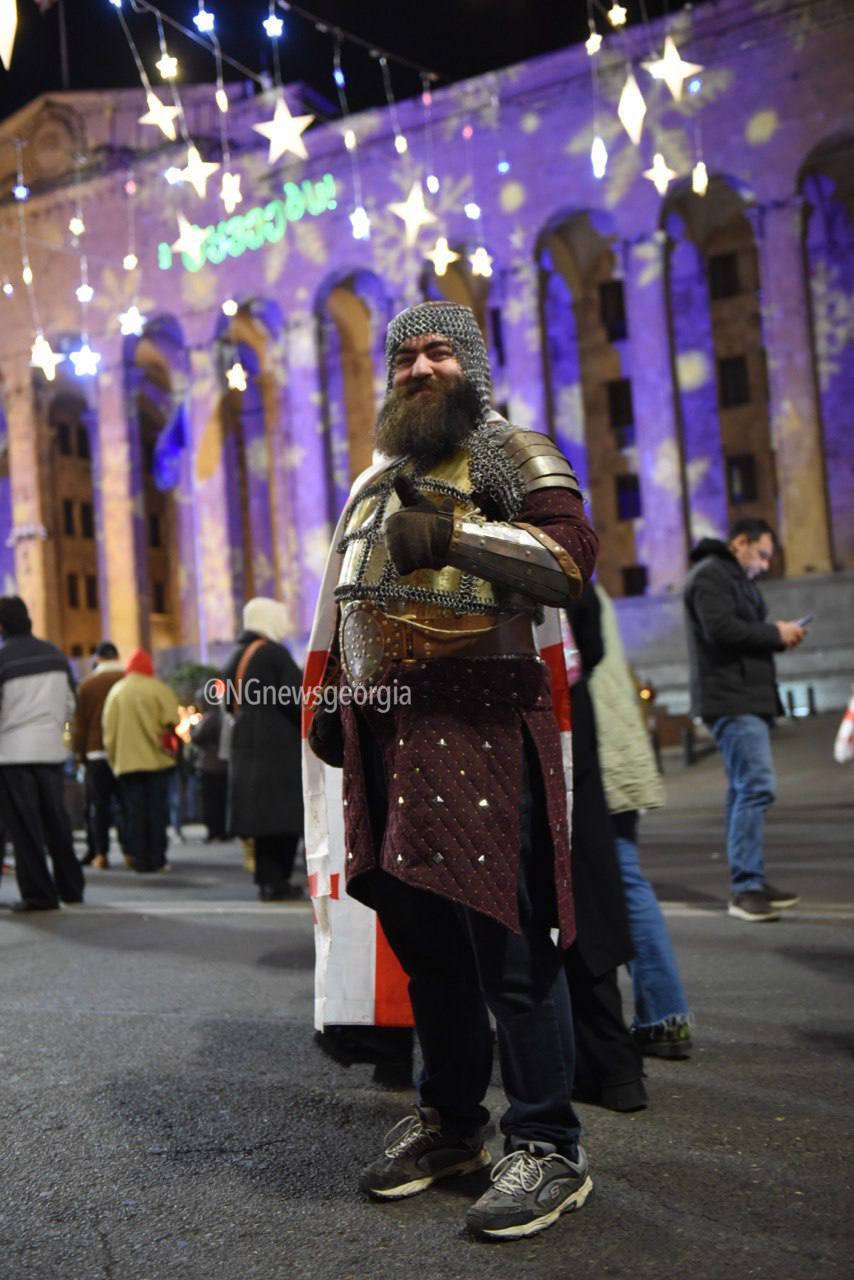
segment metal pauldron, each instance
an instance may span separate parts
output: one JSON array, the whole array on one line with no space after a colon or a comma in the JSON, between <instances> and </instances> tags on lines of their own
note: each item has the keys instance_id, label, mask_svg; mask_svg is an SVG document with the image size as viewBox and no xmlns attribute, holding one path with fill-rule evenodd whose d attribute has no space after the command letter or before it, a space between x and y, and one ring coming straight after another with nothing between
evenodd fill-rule
<instances>
[{"instance_id":1,"label":"metal pauldron","mask_svg":"<svg viewBox=\"0 0 854 1280\"><path fill-rule=\"evenodd\" d=\"M560 606L568 604L579 595L583 585L581 573L571 556L551 537L533 526L522 524L507 524L456 516L448 554L448 564L485 579L500 587L513 589L542 604Z\"/></svg>"}]
</instances>

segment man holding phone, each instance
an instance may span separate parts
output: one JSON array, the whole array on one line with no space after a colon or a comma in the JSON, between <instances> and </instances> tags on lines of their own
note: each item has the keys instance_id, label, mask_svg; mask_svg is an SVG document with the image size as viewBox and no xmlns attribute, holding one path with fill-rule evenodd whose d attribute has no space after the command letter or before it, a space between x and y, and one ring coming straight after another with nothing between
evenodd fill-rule
<instances>
[{"instance_id":1,"label":"man holding phone","mask_svg":"<svg viewBox=\"0 0 854 1280\"><path fill-rule=\"evenodd\" d=\"M722 756L728 780L726 836L731 885L728 915L751 923L778 920L782 910L796 905L799 896L775 888L765 879L763 842L764 814L774 799L776 782L768 730L775 716L783 713L776 685L774 653L796 647L804 639L811 614L797 621L767 622L767 607L753 580L769 569L775 547L775 533L766 521L753 517L739 520L731 529L727 541L703 538L691 554L692 568L684 592L691 676L692 714L702 717L711 730Z\"/></svg>"}]
</instances>

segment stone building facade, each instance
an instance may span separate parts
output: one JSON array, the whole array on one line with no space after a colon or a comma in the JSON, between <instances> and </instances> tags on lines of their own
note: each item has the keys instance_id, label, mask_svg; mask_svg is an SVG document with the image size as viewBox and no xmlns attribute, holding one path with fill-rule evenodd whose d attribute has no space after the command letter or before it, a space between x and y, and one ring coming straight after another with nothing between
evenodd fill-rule
<instances>
[{"instance_id":1,"label":"stone building facade","mask_svg":"<svg viewBox=\"0 0 854 1280\"><path fill-rule=\"evenodd\" d=\"M382 331L395 310L424 297L452 297L474 306L491 352L498 406L518 425L552 433L578 468L602 542L601 579L615 596L632 596L633 619L681 586L691 542L747 513L772 519L783 541L780 576L849 584L854 564L854 139L854 12L846 0L720 0L668 20L609 35L598 58L598 106L583 45L435 92L429 109L417 99L340 121L315 124L304 136L309 159L287 155L271 166L255 125L272 117L276 91L257 98L232 85L226 126L244 200L229 217L218 200L219 171L201 198L188 183L169 185L163 172L184 165L187 147L138 122L146 107L142 91L42 97L0 126L0 359L3 441L0 463L0 548L3 582L27 598L38 630L81 657L106 633L124 650L141 643L169 653L212 655L234 635L243 601L252 594L273 594L288 603L296 648L305 640L333 521L371 450L370 431L383 386ZM51 382L29 362L37 322L55 351L69 355L81 345L81 253L95 294L85 310L86 336L101 356L97 375L77 377L67 357ZM187 130L205 158L219 161L220 123L212 84L183 90ZM701 72L677 101L640 66L669 34ZM615 112L630 61L648 106L640 146L632 145ZM398 209L419 182L430 218L408 238ZM208 232L198 259L175 249L180 216ZM658 151L678 176L663 195L643 176ZM598 130L610 154L605 178L594 178L588 152ZM441 275L427 255L441 235L459 257ZM136 303L147 320L140 335L121 336L118 317ZM354 239L350 216L360 202L370 218L370 239ZM690 169L701 156L709 169L706 195L691 192ZM297 86L285 90L292 112L311 110ZM18 150L30 197L15 201ZM25 250L34 273L30 293L20 281ZM491 258L491 275L477 274L477 249ZM240 364L246 388L230 386L226 374ZM75 238L67 224L79 212L86 230Z\"/></svg>"}]
</instances>

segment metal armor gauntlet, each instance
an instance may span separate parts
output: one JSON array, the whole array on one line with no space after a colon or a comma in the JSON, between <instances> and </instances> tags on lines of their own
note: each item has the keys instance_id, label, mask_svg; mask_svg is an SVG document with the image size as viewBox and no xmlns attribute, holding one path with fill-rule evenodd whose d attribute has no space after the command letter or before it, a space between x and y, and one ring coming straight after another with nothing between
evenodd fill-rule
<instances>
[{"instance_id":1,"label":"metal armor gauntlet","mask_svg":"<svg viewBox=\"0 0 854 1280\"><path fill-rule=\"evenodd\" d=\"M468 516L455 516L446 562L464 572L486 580L498 587L516 591L541 604L562 607L577 598L584 586L581 573L571 556L549 535L531 525L501 523Z\"/></svg>"}]
</instances>

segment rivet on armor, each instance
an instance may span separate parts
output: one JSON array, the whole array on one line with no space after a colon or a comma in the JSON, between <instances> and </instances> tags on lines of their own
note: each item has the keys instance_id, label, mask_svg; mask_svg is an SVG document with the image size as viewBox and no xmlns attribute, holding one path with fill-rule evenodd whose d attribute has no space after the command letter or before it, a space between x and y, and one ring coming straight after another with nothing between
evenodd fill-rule
<instances>
[{"instance_id":1,"label":"rivet on armor","mask_svg":"<svg viewBox=\"0 0 854 1280\"><path fill-rule=\"evenodd\" d=\"M402 747L404 744L404 740L401 738L399 741L398 745Z\"/></svg>"},{"instance_id":2,"label":"rivet on armor","mask_svg":"<svg viewBox=\"0 0 854 1280\"><path fill-rule=\"evenodd\" d=\"M465 776L465 771L466 770L462 769L458 772L460 772L460 776Z\"/></svg>"},{"instance_id":3,"label":"rivet on armor","mask_svg":"<svg viewBox=\"0 0 854 1280\"><path fill-rule=\"evenodd\" d=\"M489 803L487 799L483 799L479 800L478 805L480 807L489 807Z\"/></svg>"},{"instance_id":4,"label":"rivet on armor","mask_svg":"<svg viewBox=\"0 0 854 1280\"><path fill-rule=\"evenodd\" d=\"M396 860L399 864L403 862L403 856L400 854L398 854Z\"/></svg>"},{"instance_id":5,"label":"rivet on armor","mask_svg":"<svg viewBox=\"0 0 854 1280\"><path fill-rule=\"evenodd\" d=\"M398 802L399 806L404 804L404 799L401 795L398 798Z\"/></svg>"},{"instance_id":6,"label":"rivet on armor","mask_svg":"<svg viewBox=\"0 0 854 1280\"><path fill-rule=\"evenodd\" d=\"M352 852L353 851L348 851L347 854L347 859L349 860L353 860L354 856Z\"/></svg>"},{"instance_id":7,"label":"rivet on armor","mask_svg":"<svg viewBox=\"0 0 854 1280\"><path fill-rule=\"evenodd\" d=\"M438 864L443 863L444 859L442 854L437 852L433 857L434 863Z\"/></svg>"},{"instance_id":8,"label":"rivet on armor","mask_svg":"<svg viewBox=\"0 0 854 1280\"><path fill-rule=\"evenodd\" d=\"M492 750L492 744L488 741L484 741L482 745L484 750Z\"/></svg>"},{"instance_id":9,"label":"rivet on armor","mask_svg":"<svg viewBox=\"0 0 854 1280\"><path fill-rule=\"evenodd\" d=\"M437 803L444 803L443 798L441 795L436 795L435 799Z\"/></svg>"},{"instance_id":10,"label":"rivet on armor","mask_svg":"<svg viewBox=\"0 0 854 1280\"><path fill-rule=\"evenodd\" d=\"M447 742L444 738L440 738L438 741L438 745L441 746L447 746Z\"/></svg>"},{"instance_id":11,"label":"rivet on armor","mask_svg":"<svg viewBox=\"0 0 854 1280\"><path fill-rule=\"evenodd\" d=\"M481 854L478 858L478 862L481 863L485 863L485 855Z\"/></svg>"}]
</instances>

